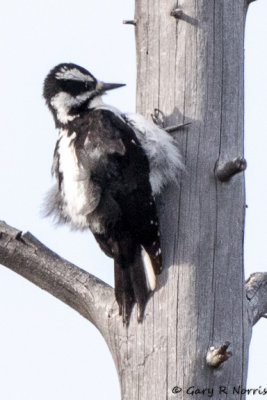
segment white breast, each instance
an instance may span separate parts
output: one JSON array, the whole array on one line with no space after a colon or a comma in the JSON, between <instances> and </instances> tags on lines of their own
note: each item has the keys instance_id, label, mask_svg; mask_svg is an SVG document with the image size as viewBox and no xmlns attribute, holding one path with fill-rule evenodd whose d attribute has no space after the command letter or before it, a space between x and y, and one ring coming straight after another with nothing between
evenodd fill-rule
<instances>
[{"instance_id":1,"label":"white breast","mask_svg":"<svg viewBox=\"0 0 267 400\"><path fill-rule=\"evenodd\" d=\"M72 226L77 229L83 229L88 228L88 224L86 216L91 211L92 207L91 201L95 199L90 199L89 196L90 191L89 186L90 175L89 171L85 171L81 164L79 165L74 146L74 140L76 136L75 132L71 136L67 136L67 131L63 130L60 133L58 150L59 156L59 170L63 177L61 190L61 194L63 202L63 213L68 220L70 221Z\"/></svg>"}]
</instances>

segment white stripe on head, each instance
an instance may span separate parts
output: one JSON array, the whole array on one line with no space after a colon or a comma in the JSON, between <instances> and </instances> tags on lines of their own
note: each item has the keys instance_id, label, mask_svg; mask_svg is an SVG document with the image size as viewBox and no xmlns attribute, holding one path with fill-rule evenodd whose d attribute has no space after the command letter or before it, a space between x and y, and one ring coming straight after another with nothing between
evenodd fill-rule
<instances>
[{"instance_id":1,"label":"white stripe on head","mask_svg":"<svg viewBox=\"0 0 267 400\"><path fill-rule=\"evenodd\" d=\"M73 80L86 82L90 81L90 82L94 81L94 79L91 75L83 73L78 69L77 68L67 69L66 67L62 67L59 72L58 71L55 75L56 79L63 80Z\"/></svg>"}]
</instances>

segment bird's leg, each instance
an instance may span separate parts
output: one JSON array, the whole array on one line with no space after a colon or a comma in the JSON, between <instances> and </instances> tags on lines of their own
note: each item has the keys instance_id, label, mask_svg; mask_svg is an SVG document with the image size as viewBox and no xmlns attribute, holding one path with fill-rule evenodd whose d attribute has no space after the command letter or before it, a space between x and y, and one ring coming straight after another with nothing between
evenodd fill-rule
<instances>
[{"instance_id":1,"label":"bird's leg","mask_svg":"<svg viewBox=\"0 0 267 400\"><path fill-rule=\"evenodd\" d=\"M158 125L159 127L164 129L164 123L166 118L163 112L157 108L155 108L153 113L151 115L152 121L153 119L154 124Z\"/></svg>"}]
</instances>

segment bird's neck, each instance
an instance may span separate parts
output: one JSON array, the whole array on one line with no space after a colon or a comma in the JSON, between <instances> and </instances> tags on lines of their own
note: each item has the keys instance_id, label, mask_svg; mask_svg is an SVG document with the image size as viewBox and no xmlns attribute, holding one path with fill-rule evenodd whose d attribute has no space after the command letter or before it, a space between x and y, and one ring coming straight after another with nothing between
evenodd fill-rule
<instances>
[{"instance_id":1,"label":"bird's neck","mask_svg":"<svg viewBox=\"0 0 267 400\"><path fill-rule=\"evenodd\" d=\"M70 99L63 93L54 98L53 101L51 110L54 116L55 122L57 127L63 128L73 121L77 118L81 116L84 112L88 112L88 110L103 106L104 104L101 96L96 96L90 100L87 100L79 104L77 103L74 105Z\"/></svg>"},{"instance_id":2,"label":"bird's neck","mask_svg":"<svg viewBox=\"0 0 267 400\"><path fill-rule=\"evenodd\" d=\"M94 108L104 105L104 103L101 96L99 95L100 96L96 96L90 101L88 106L90 107L88 108Z\"/></svg>"}]
</instances>

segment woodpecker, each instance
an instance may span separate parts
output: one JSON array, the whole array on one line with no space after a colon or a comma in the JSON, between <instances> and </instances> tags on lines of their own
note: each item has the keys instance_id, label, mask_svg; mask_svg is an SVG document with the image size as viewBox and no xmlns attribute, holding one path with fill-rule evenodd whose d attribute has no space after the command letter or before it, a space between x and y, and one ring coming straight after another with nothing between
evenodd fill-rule
<instances>
[{"instance_id":1,"label":"woodpecker","mask_svg":"<svg viewBox=\"0 0 267 400\"><path fill-rule=\"evenodd\" d=\"M162 257L161 253L159 224L155 202L155 198L160 194L165 186L177 179L179 171L183 169L181 156L173 138L162 129L137 114L125 114L113 107L103 103L102 97L107 91L124 86L124 84L106 83L98 80L87 70L73 63L62 63L51 69L44 82L43 95L47 105L52 114L59 133L54 152L52 173L56 179L56 184L47 195L46 204L46 215L54 216L57 222L69 224L72 228L81 230L90 229L99 245L106 255L114 259L115 297L124 323L128 324L133 306L137 302L138 312L138 320L142 321L146 303L150 294L156 287L156 275L162 271Z\"/></svg>"}]
</instances>

